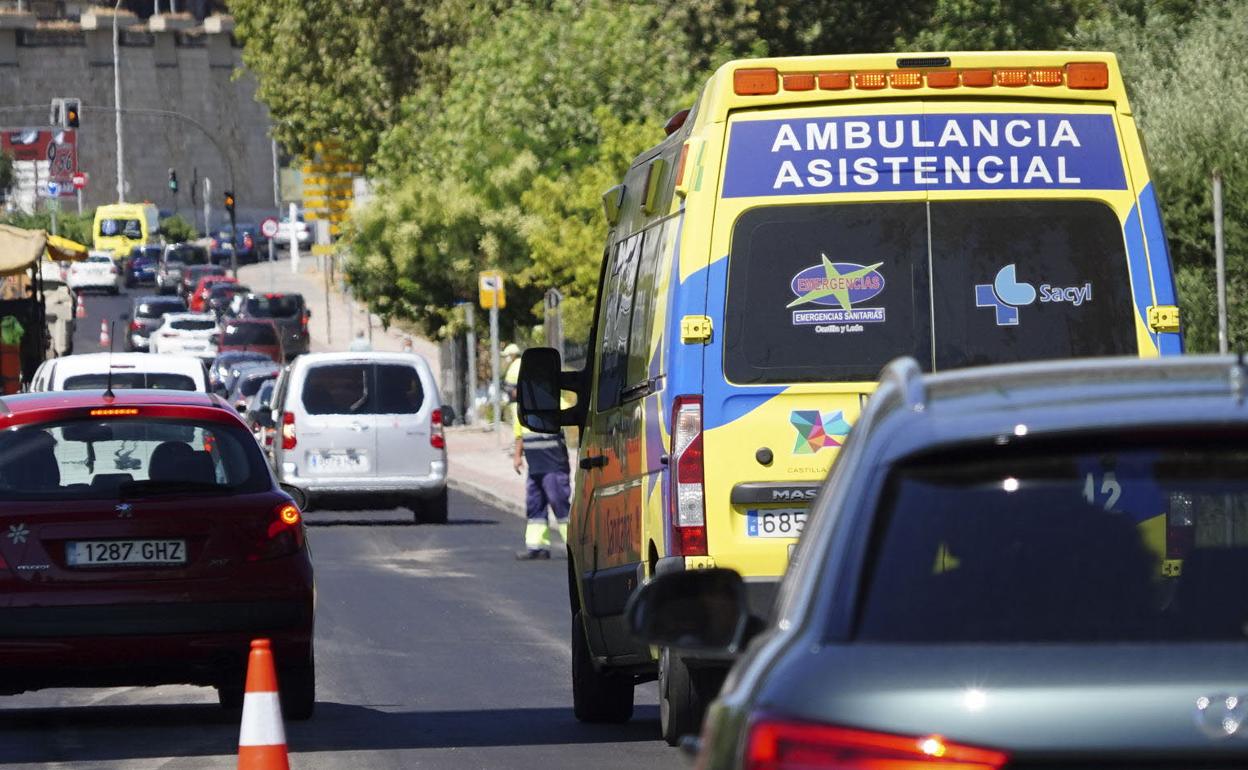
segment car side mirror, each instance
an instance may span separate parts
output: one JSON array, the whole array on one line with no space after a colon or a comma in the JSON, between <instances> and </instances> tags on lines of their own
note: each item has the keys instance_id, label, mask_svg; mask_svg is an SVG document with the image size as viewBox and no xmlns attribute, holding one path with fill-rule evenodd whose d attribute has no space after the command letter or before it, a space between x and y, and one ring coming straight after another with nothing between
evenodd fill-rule
<instances>
[{"instance_id":1,"label":"car side mirror","mask_svg":"<svg viewBox=\"0 0 1248 770\"><path fill-rule=\"evenodd\" d=\"M286 484L280 484L281 490L290 496L298 508L302 511L306 511L308 504L308 496L301 488Z\"/></svg>"},{"instance_id":2,"label":"car side mirror","mask_svg":"<svg viewBox=\"0 0 1248 770\"><path fill-rule=\"evenodd\" d=\"M738 654L753 636L764 627L763 621L751 615L747 604L744 581L736 571L720 568L709 568L666 573L654 578L635 591L625 608L625 618L632 633L649 645L670 647L683 651L695 652L705 656L731 658Z\"/></svg>"},{"instance_id":3,"label":"car side mirror","mask_svg":"<svg viewBox=\"0 0 1248 770\"><path fill-rule=\"evenodd\" d=\"M271 412L266 405L261 411L256 411L254 419L258 424L266 428L273 428L275 425Z\"/></svg>"},{"instance_id":4,"label":"car side mirror","mask_svg":"<svg viewBox=\"0 0 1248 770\"><path fill-rule=\"evenodd\" d=\"M520 422L530 430L541 433L557 433L563 425L579 425L584 408L583 372L563 372L560 353L556 349L538 347L527 350L522 354L518 385L518 409ZM561 390L569 390L577 394L576 406L566 409L562 407Z\"/></svg>"}]
</instances>

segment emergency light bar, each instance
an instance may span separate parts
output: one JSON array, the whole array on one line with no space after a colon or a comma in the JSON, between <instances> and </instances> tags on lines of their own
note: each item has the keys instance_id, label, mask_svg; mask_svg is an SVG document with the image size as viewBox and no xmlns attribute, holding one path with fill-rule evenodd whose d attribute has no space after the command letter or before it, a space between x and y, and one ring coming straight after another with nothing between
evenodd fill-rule
<instances>
[{"instance_id":1,"label":"emergency light bar","mask_svg":"<svg viewBox=\"0 0 1248 770\"><path fill-rule=\"evenodd\" d=\"M790 92L820 90L866 90L931 88L979 88L995 86L1010 87L1036 86L1055 87L1064 85L1068 88L1086 90L1105 89L1109 87L1108 65L1103 62L1071 62L1062 67L1021 67L927 70L910 69L849 72L815 72L781 73L773 68L744 68L733 71L735 95L774 95L782 89Z\"/></svg>"}]
</instances>

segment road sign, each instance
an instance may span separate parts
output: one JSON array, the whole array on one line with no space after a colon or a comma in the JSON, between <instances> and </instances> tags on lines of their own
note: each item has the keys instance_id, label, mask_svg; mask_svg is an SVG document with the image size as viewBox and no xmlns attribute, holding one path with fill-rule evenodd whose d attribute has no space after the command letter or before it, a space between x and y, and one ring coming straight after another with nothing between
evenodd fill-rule
<instances>
[{"instance_id":1,"label":"road sign","mask_svg":"<svg viewBox=\"0 0 1248 770\"><path fill-rule=\"evenodd\" d=\"M57 198L60 194L60 183L53 181L49 181L46 185L46 195L50 198Z\"/></svg>"},{"instance_id":2,"label":"road sign","mask_svg":"<svg viewBox=\"0 0 1248 770\"><path fill-rule=\"evenodd\" d=\"M498 309L505 308L506 304L504 274L498 270L487 270L479 272L479 303L483 309L494 308L496 300Z\"/></svg>"},{"instance_id":3,"label":"road sign","mask_svg":"<svg viewBox=\"0 0 1248 770\"><path fill-rule=\"evenodd\" d=\"M313 244L311 247L311 253L315 256L331 256L337 253L337 247L332 244Z\"/></svg>"},{"instance_id":4,"label":"road sign","mask_svg":"<svg viewBox=\"0 0 1248 770\"><path fill-rule=\"evenodd\" d=\"M81 190L85 188L88 180L88 176L86 172L78 172L72 175L71 180L72 185L75 190Z\"/></svg>"},{"instance_id":5,"label":"road sign","mask_svg":"<svg viewBox=\"0 0 1248 770\"><path fill-rule=\"evenodd\" d=\"M278 234L279 228L279 224L277 218L269 217L263 220L260 224L260 233L266 238L272 239Z\"/></svg>"}]
</instances>

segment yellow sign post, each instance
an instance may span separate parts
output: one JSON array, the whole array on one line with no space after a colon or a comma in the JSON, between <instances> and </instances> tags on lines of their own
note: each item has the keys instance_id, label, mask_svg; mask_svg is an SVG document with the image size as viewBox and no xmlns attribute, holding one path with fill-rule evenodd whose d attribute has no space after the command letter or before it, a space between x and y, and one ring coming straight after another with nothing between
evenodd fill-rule
<instances>
[{"instance_id":1,"label":"yellow sign post","mask_svg":"<svg viewBox=\"0 0 1248 770\"><path fill-rule=\"evenodd\" d=\"M503 272L498 270L485 270L479 272L479 304L483 309L506 308L505 283Z\"/></svg>"}]
</instances>

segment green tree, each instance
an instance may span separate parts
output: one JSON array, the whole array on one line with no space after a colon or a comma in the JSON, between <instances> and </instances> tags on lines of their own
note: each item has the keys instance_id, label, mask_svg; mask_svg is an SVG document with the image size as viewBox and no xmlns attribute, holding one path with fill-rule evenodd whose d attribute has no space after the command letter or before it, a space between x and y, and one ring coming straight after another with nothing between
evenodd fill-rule
<instances>
[{"instance_id":1,"label":"green tree","mask_svg":"<svg viewBox=\"0 0 1248 770\"><path fill-rule=\"evenodd\" d=\"M1098 16L1106 11L1106 0L1031 0L1024 2L1009 0L934 0L922 29L912 36L899 35L897 45L902 49L936 51L1029 49L1034 50L1052 50L1066 47L1073 32L1081 21Z\"/></svg>"},{"instance_id":2,"label":"green tree","mask_svg":"<svg viewBox=\"0 0 1248 770\"><path fill-rule=\"evenodd\" d=\"M196 239L197 234L195 226L180 215L176 214L160 220L160 233L169 243L179 243Z\"/></svg>"},{"instance_id":3,"label":"green tree","mask_svg":"<svg viewBox=\"0 0 1248 770\"><path fill-rule=\"evenodd\" d=\"M88 246L93 242L93 230L94 210L88 210L81 215L63 211L57 214L57 231L59 235ZM29 214L18 211L0 217L0 223L8 224L25 229L36 229L51 232L51 215L45 211Z\"/></svg>"},{"instance_id":4,"label":"green tree","mask_svg":"<svg viewBox=\"0 0 1248 770\"><path fill-rule=\"evenodd\" d=\"M674 18L651 4L561 0L548 9L519 5L500 15L489 31L451 52L446 89L421 88L404 103L404 118L384 139L378 162L387 179L371 208L357 216L349 278L360 295L376 303L380 313L415 320L434 333L448 322L453 301L475 299L475 271L488 267L502 268L511 276L505 325L534 323L533 308L546 288L568 279L580 287L581 271L564 269L579 258L596 274L602 233L596 197L616 179L629 158L648 144L665 118L690 99L693 73L679 65L686 41ZM657 128L629 134L635 141L603 163L604 134L644 123ZM575 231L574 245L553 246L547 232ZM530 213L529 206L546 194L557 199L549 208ZM559 221L558 214L571 212L575 220Z\"/></svg>"},{"instance_id":5,"label":"green tree","mask_svg":"<svg viewBox=\"0 0 1248 770\"><path fill-rule=\"evenodd\" d=\"M1237 2L1206 2L1188 17L1173 17L1166 11L1183 5L1171 2L1145 8L1142 16L1122 12L1084 25L1075 38L1077 47L1099 47L1118 52L1143 137L1147 140L1151 171L1160 201L1177 273L1189 348L1196 351L1216 350L1211 173L1220 169L1224 179L1225 227L1231 346L1248 345L1248 308L1242 298L1248 296L1248 195L1242 193L1248 189L1248 57L1229 53L1248 50L1248 4Z\"/></svg>"},{"instance_id":6,"label":"green tree","mask_svg":"<svg viewBox=\"0 0 1248 770\"><path fill-rule=\"evenodd\" d=\"M230 7L237 23L236 34L244 44L243 61L258 80L258 96L273 114L275 138L290 152L308 158L315 143L335 139L341 142L348 156L359 162L369 162L383 134L397 122L399 103L424 82L437 83L447 75L442 63L449 48L465 39L495 13L511 4L508 0L231 0Z\"/></svg>"}]
</instances>

